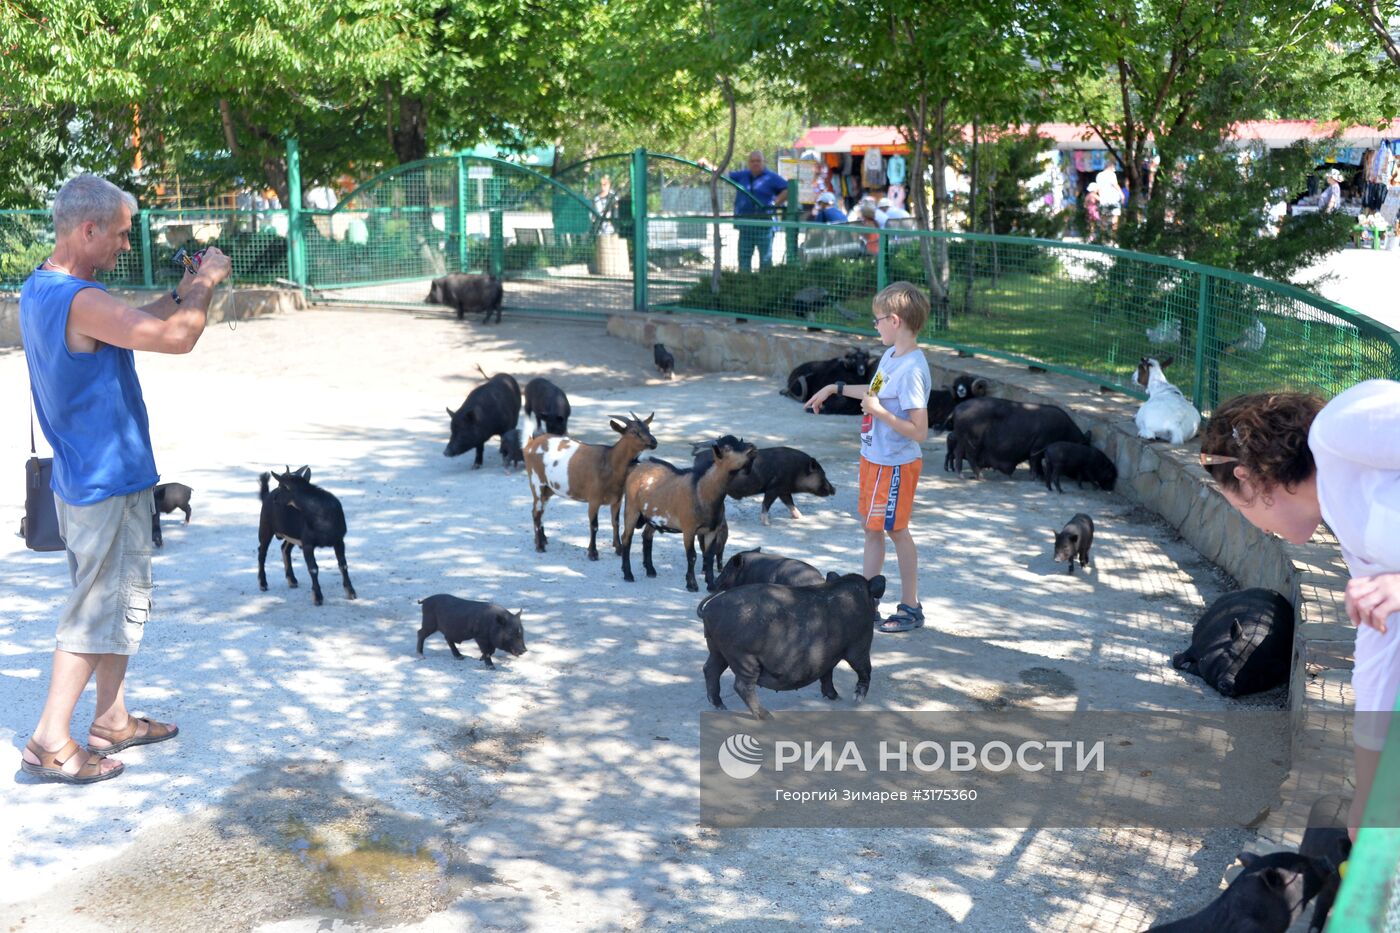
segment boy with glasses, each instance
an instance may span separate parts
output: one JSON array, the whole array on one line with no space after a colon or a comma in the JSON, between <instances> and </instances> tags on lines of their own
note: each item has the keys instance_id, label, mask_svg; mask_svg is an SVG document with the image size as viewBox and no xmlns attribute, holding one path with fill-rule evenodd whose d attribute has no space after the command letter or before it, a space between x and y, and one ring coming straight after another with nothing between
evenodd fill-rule
<instances>
[{"instance_id":1,"label":"boy with glasses","mask_svg":"<svg viewBox=\"0 0 1400 933\"><path fill-rule=\"evenodd\" d=\"M826 400L836 394L862 399L861 453L858 506L865 533L863 574L869 579L882 572L886 535L894 545L900 574L901 598L895 613L877 626L880 632L899 633L923 626L924 617L918 594L917 550L908 526L922 462L921 444L928 434L927 402L931 383L930 370L916 339L931 313L928 298L913 283L897 282L880 292L873 301L874 327L887 349L869 386L848 386L840 381L818 390L804 406L818 413Z\"/></svg>"}]
</instances>

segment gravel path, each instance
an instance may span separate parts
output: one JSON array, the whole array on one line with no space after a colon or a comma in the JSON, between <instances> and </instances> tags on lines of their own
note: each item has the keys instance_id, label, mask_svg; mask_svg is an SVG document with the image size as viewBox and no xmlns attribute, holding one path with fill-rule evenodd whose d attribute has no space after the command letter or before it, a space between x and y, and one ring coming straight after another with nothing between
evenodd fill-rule
<instances>
[{"instance_id":1,"label":"gravel path","mask_svg":"<svg viewBox=\"0 0 1400 933\"><path fill-rule=\"evenodd\" d=\"M40 707L56 613L69 588L62 556L28 553L16 537L0 538L0 738L14 747L15 779L0 786L0 930L409 929L798 929L854 926L1001 931L1135 930L1207 899L1248 834L1135 831L706 830L698 822L698 713L704 709L703 644L678 537L657 538L658 579L623 583L615 556L587 562L585 506L556 500L548 507L549 553L533 552L525 477L442 457L447 415L486 371L549 375L570 393L577 436L603 441L608 415L655 411L660 456L684 461L692 440L724 432L801 447L821 459L839 493L826 501L800 497L801 522L776 505L771 529L759 525L757 499L730 506L731 550L759 545L841 571L859 570L861 537L853 519L855 419L806 417L765 379L737 374L683 374L671 384L654 378L649 350L609 338L598 324L518 319L487 329L436 314L315 310L211 329L191 356L140 359L162 477L194 487L192 524L167 523L156 565L156 618L132 667L128 698L134 709L180 722L180 740L127 753L123 779L81 790L28 783L17 758ZM1168 667L1197 613L1229 583L1153 517L1104 492L1049 493L1024 477L961 481L941 472L942 442L933 441L914 519L929 627L905 637L878 637L869 709L960 709L1011 705L1103 709L1223 709L1226 702ZM322 560L326 605L313 608L308 584L290 591L272 566L268 593L256 589L257 473L304 463L346 506L349 566L360 599L345 601L329 553ZM440 591L524 608L529 654L488 671L476 660L454 662L441 639L413 657L419 598ZM1051 530L1082 509L1097 519L1096 574L1068 576L1049 559ZM26 410L16 403L0 410L0 461L12 465L13 492L0 507L0 527L18 528L19 465L27 454ZM815 687L763 697L774 711L831 709ZM21 354L0 352L0 388L16 402L26 389ZM93 713L90 691L76 713L79 730ZM848 697L853 674L841 667L836 686Z\"/></svg>"}]
</instances>

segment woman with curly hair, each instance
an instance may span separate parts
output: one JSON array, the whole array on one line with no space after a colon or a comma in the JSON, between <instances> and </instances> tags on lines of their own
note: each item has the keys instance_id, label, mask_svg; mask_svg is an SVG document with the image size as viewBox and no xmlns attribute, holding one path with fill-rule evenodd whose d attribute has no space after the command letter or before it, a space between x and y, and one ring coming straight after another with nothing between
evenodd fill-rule
<instances>
[{"instance_id":1,"label":"woman with curly hair","mask_svg":"<svg viewBox=\"0 0 1400 933\"><path fill-rule=\"evenodd\" d=\"M1400 686L1400 382L1373 379L1350 388L1327 403L1313 396L1293 393L1259 393L1232 398L1215 410L1203 435L1200 462L1219 485L1225 498L1253 525L1296 544L1306 543L1324 519L1336 536L1352 577L1345 590L1345 611L1358 628L1352 684L1357 715L1354 721L1356 792L1349 821L1354 835L1368 797Z\"/></svg>"}]
</instances>

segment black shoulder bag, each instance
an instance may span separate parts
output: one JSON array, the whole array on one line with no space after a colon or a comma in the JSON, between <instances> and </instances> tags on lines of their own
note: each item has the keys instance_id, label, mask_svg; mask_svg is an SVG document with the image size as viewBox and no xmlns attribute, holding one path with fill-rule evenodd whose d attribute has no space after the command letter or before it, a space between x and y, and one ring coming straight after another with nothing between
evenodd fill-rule
<instances>
[{"instance_id":1,"label":"black shoulder bag","mask_svg":"<svg viewBox=\"0 0 1400 933\"><path fill-rule=\"evenodd\" d=\"M31 456L25 464L25 513L21 523L21 533L28 548L37 551L56 551L65 549L65 545L60 535L54 494L51 489L52 467L52 458L38 458L36 449L31 398Z\"/></svg>"}]
</instances>

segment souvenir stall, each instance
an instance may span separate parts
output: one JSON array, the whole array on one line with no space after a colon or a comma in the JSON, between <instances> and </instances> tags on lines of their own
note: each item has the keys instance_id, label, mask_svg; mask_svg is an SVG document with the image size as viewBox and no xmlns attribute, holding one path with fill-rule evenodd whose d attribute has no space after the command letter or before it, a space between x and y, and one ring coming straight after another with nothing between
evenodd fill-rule
<instances>
[{"instance_id":1,"label":"souvenir stall","mask_svg":"<svg viewBox=\"0 0 1400 933\"><path fill-rule=\"evenodd\" d=\"M877 199L886 198L897 208L905 208L910 148L899 130L893 127L812 127L793 144L800 156L791 162L788 176L780 159L779 175L801 181L803 171L812 173L812 185L800 185L799 195L804 206L809 206L823 191L830 190L836 196L838 205L849 211L867 194Z\"/></svg>"}]
</instances>

